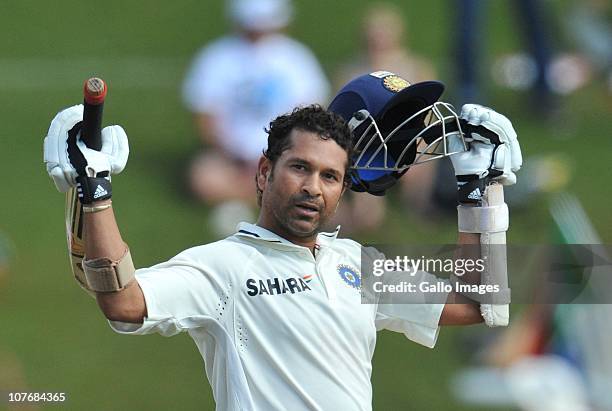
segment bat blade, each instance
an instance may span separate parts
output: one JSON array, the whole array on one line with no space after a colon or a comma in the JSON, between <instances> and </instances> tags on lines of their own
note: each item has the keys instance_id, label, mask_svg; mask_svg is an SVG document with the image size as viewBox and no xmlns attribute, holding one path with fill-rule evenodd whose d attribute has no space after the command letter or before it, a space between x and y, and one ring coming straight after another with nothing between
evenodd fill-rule
<instances>
[{"instance_id":1,"label":"bat blade","mask_svg":"<svg viewBox=\"0 0 612 411\"><path fill-rule=\"evenodd\" d=\"M71 270L75 278L83 288L87 289L86 284L85 275L82 266L82 261L84 257L84 245L82 233L82 209L75 189L70 189L66 195L65 216L65 220L67 240L67 244L71 266Z\"/></svg>"}]
</instances>

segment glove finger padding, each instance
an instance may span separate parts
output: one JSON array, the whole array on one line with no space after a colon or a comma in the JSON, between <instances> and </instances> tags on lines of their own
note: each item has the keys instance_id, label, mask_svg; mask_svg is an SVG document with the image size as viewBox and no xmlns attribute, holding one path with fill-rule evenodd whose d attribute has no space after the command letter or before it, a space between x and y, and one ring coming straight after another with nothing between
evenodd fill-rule
<instances>
[{"instance_id":1,"label":"glove finger padding","mask_svg":"<svg viewBox=\"0 0 612 411\"><path fill-rule=\"evenodd\" d=\"M464 104L461 111L460 118L465 119L469 123L475 125L480 125L483 119L481 117L484 113L485 107L477 104Z\"/></svg>"},{"instance_id":2,"label":"glove finger padding","mask_svg":"<svg viewBox=\"0 0 612 411\"><path fill-rule=\"evenodd\" d=\"M110 174L119 174L125 168L129 155L129 148L127 135L122 127L117 125L113 125L104 128L101 133L102 139L102 152L109 155L110 163Z\"/></svg>"},{"instance_id":3,"label":"glove finger padding","mask_svg":"<svg viewBox=\"0 0 612 411\"><path fill-rule=\"evenodd\" d=\"M78 122L82 120L83 112L83 105L76 105L61 111L55 116L50 125L47 135L44 140L44 160L46 167L48 173L53 180L57 188L61 192L65 192L75 184L75 180L76 172L68 157L66 139L67 134Z\"/></svg>"},{"instance_id":4,"label":"glove finger padding","mask_svg":"<svg viewBox=\"0 0 612 411\"><path fill-rule=\"evenodd\" d=\"M503 172L508 165L509 156L506 155L507 148L505 144L501 144L495 148L490 168Z\"/></svg>"},{"instance_id":5,"label":"glove finger padding","mask_svg":"<svg viewBox=\"0 0 612 411\"><path fill-rule=\"evenodd\" d=\"M64 193L68 191L72 186L66 178L63 170L58 166L48 170L49 177L51 177L56 187L59 192Z\"/></svg>"},{"instance_id":6,"label":"glove finger padding","mask_svg":"<svg viewBox=\"0 0 612 411\"><path fill-rule=\"evenodd\" d=\"M519 171L522 165L523 160L522 158L522 154L519 142L515 134L514 138L510 139L509 147L510 147L511 158L510 167L513 172Z\"/></svg>"},{"instance_id":7,"label":"glove finger padding","mask_svg":"<svg viewBox=\"0 0 612 411\"><path fill-rule=\"evenodd\" d=\"M511 170L511 155L509 152L509 147L505 144L501 144L503 145L498 146L495 151L491 168L497 171L497 176L492 178L497 181L503 185L511 185L516 183L516 178L515 174Z\"/></svg>"}]
</instances>

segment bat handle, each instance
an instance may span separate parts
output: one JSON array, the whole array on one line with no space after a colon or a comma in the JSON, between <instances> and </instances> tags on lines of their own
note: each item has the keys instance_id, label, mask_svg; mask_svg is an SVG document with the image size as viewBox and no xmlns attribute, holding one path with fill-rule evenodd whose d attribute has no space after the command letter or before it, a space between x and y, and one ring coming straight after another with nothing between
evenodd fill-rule
<instances>
[{"instance_id":1,"label":"bat handle","mask_svg":"<svg viewBox=\"0 0 612 411\"><path fill-rule=\"evenodd\" d=\"M85 81L83 90L84 94L84 108L82 129L81 134L81 138L90 149L100 151L102 147L101 133L103 108L107 91L107 87L104 81L99 78L94 77Z\"/></svg>"}]
</instances>

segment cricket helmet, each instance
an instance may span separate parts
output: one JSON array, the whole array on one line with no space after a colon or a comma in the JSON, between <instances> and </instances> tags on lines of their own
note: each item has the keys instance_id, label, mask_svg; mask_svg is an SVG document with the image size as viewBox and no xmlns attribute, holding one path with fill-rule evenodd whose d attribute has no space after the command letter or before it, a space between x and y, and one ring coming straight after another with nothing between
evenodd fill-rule
<instances>
[{"instance_id":1,"label":"cricket helmet","mask_svg":"<svg viewBox=\"0 0 612 411\"><path fill-rule=\"evenodd\" d=\"M410 167L424 162L454 154L448 150L447 135L458 132L462 136L459 118L450 104L438 101L444 90L444 85L436 81L428 81L412 84L395 74L387 71L378 71L354 78L341 89L329 105L328 109L342 116L347 122L352 131L355 154L351 161L351 189L360 192L366 192L376 195L383 195Z\"/></svg>"}]
</instances>

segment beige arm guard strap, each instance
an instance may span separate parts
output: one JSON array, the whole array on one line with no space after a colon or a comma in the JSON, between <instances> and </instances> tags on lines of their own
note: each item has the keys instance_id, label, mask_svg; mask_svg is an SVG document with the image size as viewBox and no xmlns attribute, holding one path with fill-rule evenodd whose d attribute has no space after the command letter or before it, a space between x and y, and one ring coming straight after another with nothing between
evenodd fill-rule
<instances>
[{"instance_id":1,"label":"beige arm guard strap","mask_svg":"<svg viewBox=\"0 0 612 411\"><path fill-rule=\"evenodd\" d=\"M113 292L122 290L135 278L135 271L130 252L128 247L123 256L117 262L107 258L101 258L89 260L85 257L83 261L83 270L85 274L86 287L89 291L100 292Z\"/></svg>"},{"instance_id":2,"label":"beige arm guard strap","mask_svg":"<svg viewBox=\"0 0 612 411\"><path fill-rule=\"evenodd\" d=\"M509 223L508 208L504 201L503 185L494 184L487 186L482 199L482 207L458 206L459 232L480 233L481 256L484 262L485 268L481 275L481 284L499 285L499 293L489 293L485 302L480 303L481 314L486 324L490 327L505 326L509 325L509 314L510 292L507 275L506 233Z\"/></svg>"}]
</instances>

